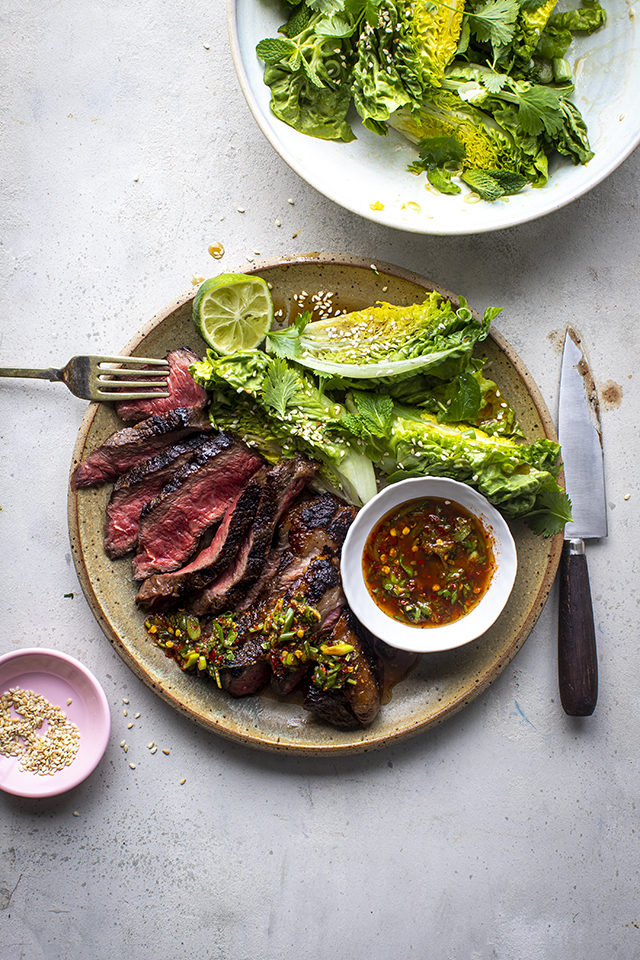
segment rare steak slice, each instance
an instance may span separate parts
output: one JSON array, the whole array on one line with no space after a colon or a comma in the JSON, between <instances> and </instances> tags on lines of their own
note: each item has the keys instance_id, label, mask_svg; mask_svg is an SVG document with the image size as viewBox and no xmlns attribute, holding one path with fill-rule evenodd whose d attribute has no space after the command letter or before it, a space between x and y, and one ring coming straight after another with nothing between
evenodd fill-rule
<instances>
[{"instance_id":1,"label":"rare steak slice","mask_svg":"<svg viewBox=\"0 0 640 960\"><path fill-rule=\"evenodd\" d=\"M138 529L141 512L146 503L158 496L180 466L190 458L196 449L207 440L208 435L203 433L194 435L173 445L158 455L136 465L116 480L106 510L105 535L105 552L112 559L116 559L135 549L138 539Z\"/></svg>"},{"instance_id":2,"label":"rare steak slice","mask_svg":"<svg viewBox=\"0 0 640 960\"><path fill-rule=\"evenodd\" d=\"M196 552L202 535L222 518L249 480L263 464L262 458L247 446L220 431L210 437L175 474L173 478L158 496L144 507L140 519L138 538L138 552L132 563L134 580L142 580L154 573L164 573L181 568Z\"/></svg>"},{"instance_id":3,"label":"rare steak slice","mask_svg":"<svg viewBox=\"0 0 640 960\"><path fill-rule=\"evenodd\" d=\"M352 662L353 671L348 681L337 687L332 687L330 670L325 682L320 669L316 682L310 683L304 702L305 708L322 720L338 727L349 729L367 726L373 722L380 708L381 692L377 667L377 660L373 651L373 645L367 631L358 622L349 609L345 606L331 632L324 640L324 650L344 650L348 645L358 653Z\"/></svg>"},{"instance_id":4,"label":"rare steak slice","mask_svg":"<svg viewBox=\"0 0 640 960\"><path fill-rule=\"evenodd\" d=\"M223 609L235 609L250 588L260 577L272 546L275 530L282 515L300 494L308 482L317 472L318 464L301 455L297 455L291 459L286 460L272 468L267 477L257 513L232 565L207 587L190 601L189 606L192 612L198 615L211 614Z\"/></svg>"},{"instance_id":5,"label":"rare steak slice","mask_svg":"<svg viewBox=\"0 0 640 960\"><path fill-rule=\"evenodd\" d=\"M190 365L200 359L193 351L185 346L167 353L166 359L169 366L169 374L167 385L169 396L156 399L122 401L116 404L116 412L123 421L136 422L181 407L205 408L208 398L206 391L194 381L189 371Z\"/></svg>"},{"instance_id":6,"label":"rare steak slice","mask_svg":"<svg viewBox=\"0 0 640 960\"><path fill-rule=\"evenodd\" d=\"M249 527L257 514L268 471L264 466L256 472L226 511L210 543L188 565L170 573L152 575L143 582L136 598L137 605L146 611L162 611L172 608L183 595L203 588L220 574L235 557Z\"/></svg>"},{"instance_id":7,"label":"rare steak slice","mask_svg":"<svg viewBox=\"0 0 640 960\"><path fill-rule=\"evenodd\" d=\"M72 475L71 482L73 489L95 486L114 479L144 460L149 459L179 440L198 432L211 432L213 428L208 418L201 410L190 407L182 407L161 415L151 417L134 426L118 430L76 467Z\"/></svg>"}]
</instances>

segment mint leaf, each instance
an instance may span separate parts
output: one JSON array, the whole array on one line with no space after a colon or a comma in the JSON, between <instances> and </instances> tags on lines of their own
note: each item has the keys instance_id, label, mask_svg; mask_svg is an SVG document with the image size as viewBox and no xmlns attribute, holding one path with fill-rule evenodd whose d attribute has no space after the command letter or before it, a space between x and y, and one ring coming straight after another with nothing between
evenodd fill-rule
<instances>
[{"instance_id":1,"label":"mint leaf","mask_svg":"<svg viewBox=\"0 0 640 960\"><path fill-rule=\"evenodd\" d=\"M393 420L394 402L389 396L365 393L355 393L353 396L359 415L370 434L377 437L386 437L390 432Z\"/></svg>"},{"instance_id":2,"label":"mint leaf","mask_svg":"<svg viewBox=\"0 0 640 960\"><path fill-rule=\"evenodd\" d=\"M494 201L505 195L505 191L496 179L486 171L471 168L467 170L461 175L461 179L466 183L484 200L490 202Z\"/></svg>"},{"instance_id":3,"label":"mint leaf","mask_svg":"<svg viewBox=\"0 0 640 960\"><path fill-rule=\"evenodd\" d=\"M275 64L283 60L288 59L296 53L297 49L296 45L293 41L286 39L271 38L262 40L257 44L256 49L257 56L265 62L271 64Z\"/></svg>"},{"instance_id":4,"label":"mint leaf","mask_svg":"<svg viewBox=\"0 0 640 960\"><path fill-rule=\"evenodd\" d=\"M496 180L503 190L505 195L512 195L518 193L525 187L528 182L526 178L520 174L508 170L500 169L498 170L490 170L486 172Z\"/></svg>"}]
</instances>

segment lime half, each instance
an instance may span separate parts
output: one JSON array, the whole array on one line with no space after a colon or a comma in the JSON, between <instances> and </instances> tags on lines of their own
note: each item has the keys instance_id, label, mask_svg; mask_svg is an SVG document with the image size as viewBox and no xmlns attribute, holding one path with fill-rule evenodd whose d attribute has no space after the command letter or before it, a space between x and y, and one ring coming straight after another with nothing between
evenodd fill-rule
<instances>
[{"instance_id":1,"label":"lime half","mask_svg":"<svg viewBox=\"0 0 640 960\"><path fill-rule=\"evenodd\" d=\"M260 277L241 274L222 274L204 282L200 287L193 303L193 320L196 328L206 343L221 354L231 354L255 348L262 342L272 325L274 310L272 298L267 283Z\"/></svg>"}]
</instances>

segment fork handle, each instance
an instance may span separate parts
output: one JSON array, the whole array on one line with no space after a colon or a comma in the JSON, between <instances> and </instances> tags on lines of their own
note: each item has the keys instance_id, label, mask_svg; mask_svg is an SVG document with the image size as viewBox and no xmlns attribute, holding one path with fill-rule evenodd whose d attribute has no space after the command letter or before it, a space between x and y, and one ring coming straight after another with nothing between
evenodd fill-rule
<instances>
[{"instance_id":1,"label":"fork handle","mask_svg":"<svg viewBox=\"0 0 640 960\"><path fill-rule=\"evenodd\" d=\"M42 369L26 368L0 368L0 377L27 378L35 378L48 380L52 382L57 381L63 381L62 371L55 368Z\"/></svg>"}]
</instances>

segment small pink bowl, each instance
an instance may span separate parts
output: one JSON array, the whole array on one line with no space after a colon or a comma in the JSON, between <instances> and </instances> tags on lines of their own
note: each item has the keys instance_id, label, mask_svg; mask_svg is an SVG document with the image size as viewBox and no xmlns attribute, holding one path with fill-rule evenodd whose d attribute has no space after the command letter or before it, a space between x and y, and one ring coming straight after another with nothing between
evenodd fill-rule
<instances>
[{"instance_id":1,"label":"small pink bowl","mask_svg":"<svg viewBox=\"0 0 640 960\"><path fill-rule=\"evenodd\" d=\"M80 743L77 755L71 764L51 775L42 775L20 769L19 758L0 754L0 789L15 796L41 798L55 796L71 789L87 778L97 766L105 752L111 730L111 717L108 703L102 687L88 669L71 656L49 649L31 648L0 655L0 696L16 687L39 694L61 709L80 731Z\"/></svg>"}]
</instances>

